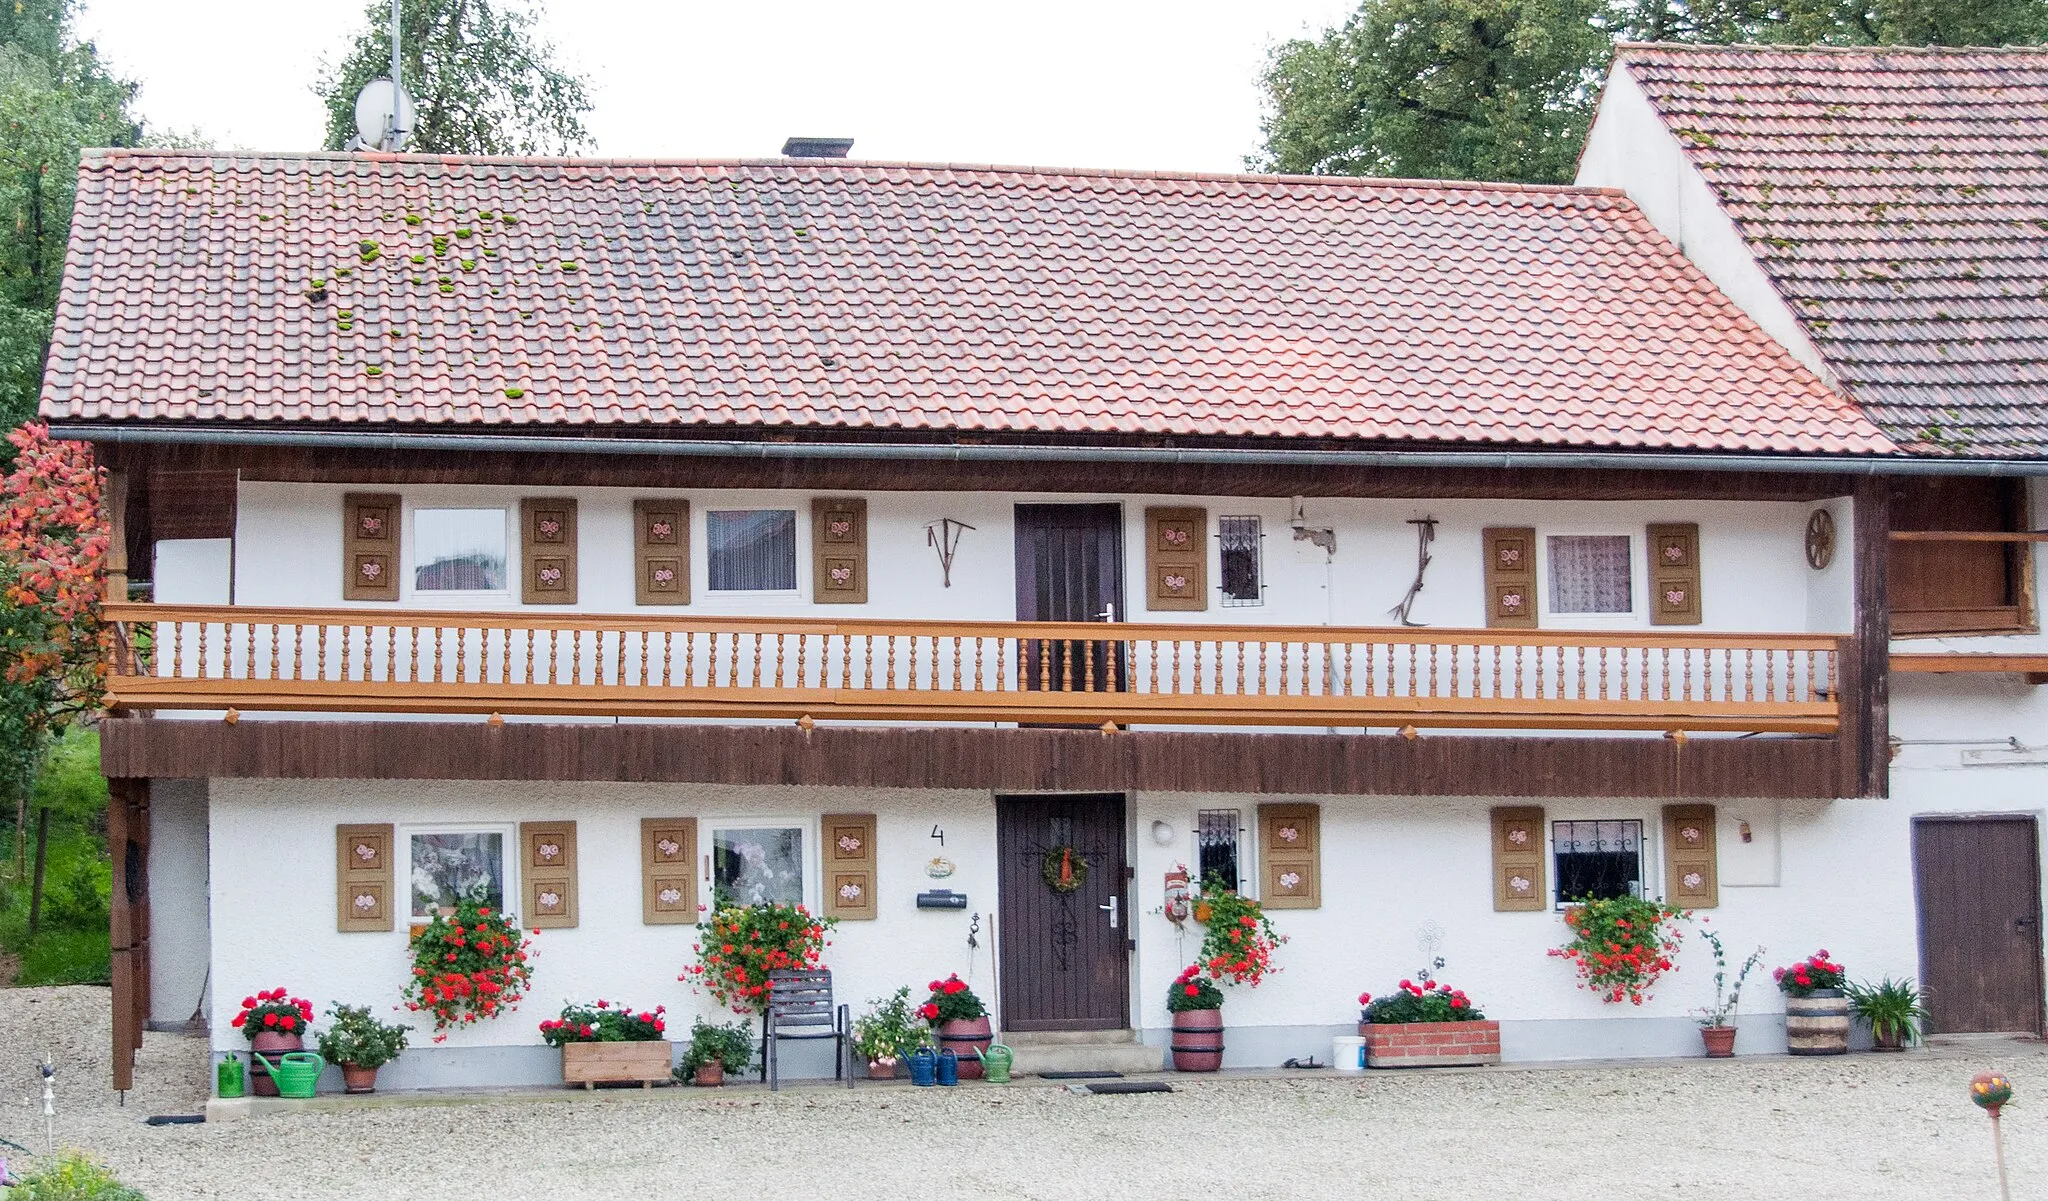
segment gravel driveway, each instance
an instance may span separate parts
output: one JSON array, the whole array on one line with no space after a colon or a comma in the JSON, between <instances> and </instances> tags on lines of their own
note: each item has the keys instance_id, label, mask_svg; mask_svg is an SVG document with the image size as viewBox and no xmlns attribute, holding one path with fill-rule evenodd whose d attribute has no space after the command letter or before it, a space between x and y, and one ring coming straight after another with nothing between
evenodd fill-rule
<instances>
[{"instance_id":1,"label":"gravel driveway","mask_svg":"<svg viewBox=\"0 0 2048 1201\"><path fill-rule=\"evenodd\" d=\"M1219 1198L1520 1197L1934 1198L1995 1196L1987 1122L1964 1097L1967 1078L1987 1066L2007 1071L2020 1095L2004 1124L2015 1197L2048 1195L2048 1054L2039 1043L1999 1042L1893 1056L1457 1072L1368 1073L1365 1077L1175 1078L1173 1096L1080 1097L1046 1081L942 1090L806 1088L773 1096L759 1089L623 1091L268 1116L226 1125L148 1128L147 1115L197 1110L206 1054L200 1041L152 1033L125 1109L107 1089L107 995L103 989L0 989L0 1136L41 1148L40 1087L33 1068L46 1048L60 1055L58 1141L91 1149L155 1201L189 1198L373 1199L462 1194L512 1201L763 1195L786 1201L913 1198L1152 1199L1205 1195Z\"/></svg>"}]
</instances>

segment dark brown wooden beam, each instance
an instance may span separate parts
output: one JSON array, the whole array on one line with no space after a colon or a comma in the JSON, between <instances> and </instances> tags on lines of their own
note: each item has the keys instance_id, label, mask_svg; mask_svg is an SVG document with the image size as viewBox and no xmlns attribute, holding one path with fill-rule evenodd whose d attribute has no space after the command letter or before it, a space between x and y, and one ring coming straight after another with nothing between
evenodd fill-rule
<instances>
[{"instance_id":1,"label":"dark brown wooden beam","mask_svg":"<svg viewBox=\"0 0 2048 1201\"><path fill-rule=\"evenodd\" d=\"M1838 794L1840 751L1834 738L1583 738L1139 732L974 728L819 728L807 734L793 726L332 721L129 718L103 724L102 765L107 775L165 778L269 778L555 780L968 789L998 791L1135 791L1394 796L1732 798L1831 798Z\"/></svg>"},{"instance_id":2,"label":"dark brown wooden beam","mask_svg":"<svg viewBox=\"0 0 2048 1201\"><path fill-rule=\"evenodd\" d=\"M1889 727L1890 619L1888 592L1892 488L1889 479L1866 477L1857 480L1853 498L1854 641L1842 657L1854 660L1853 685L1842 700L1844 750L1853 743L1854 777L1845 780L1845 796L1888 797L1891 754Z\"/></svg>"}]
</instances>

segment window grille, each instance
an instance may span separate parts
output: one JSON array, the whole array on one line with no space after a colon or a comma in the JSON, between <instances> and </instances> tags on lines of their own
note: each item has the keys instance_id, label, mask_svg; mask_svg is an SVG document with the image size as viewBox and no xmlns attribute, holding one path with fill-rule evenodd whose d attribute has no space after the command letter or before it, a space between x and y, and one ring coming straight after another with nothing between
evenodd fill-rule
<instances>
[{"instance_id":1,"label":"window grille","mask_svg":"<svg viewBox=\"0 0 2048 1201\"><path fill-rule=\"evenodd\" d=\"M1631 542L1629 535L1572 535L1547 538L1550 610L1557 614L1625 614L1632 611Z\"/></svg>"},{"instance_id":2,"label":"window grille","mask_svg":"<svg viewBox=\"0 0 2048 1201\"><path fill-rule=\"evenodd\" d=\"M1208 809L1198 813L1198 882L1207 880L1212 874L1218 875L1232 887L1242 887L1240 847L1242 839L1241 811L1237 809Z\"/></svg>"},{"instance_id":3,"label":"window grille","mask_svg":"<svg viewBox=\"0 0 2048 1201\"><path fill-rule=\"evenodd\" d=\"M794 510L751 510L747 511L712 511L707 514L708 586L713 591L792 591L796 589L797 546Z\"/></svg>"},{"instance_id":4,"label":"window grille","mask_svg":"<svg viewBox=\"0 0 2048 1201\"><path fill-rule=\"evenodd\" d=\"M1561 905L1588 899L1599 900L1642 896L1642 822L1637 820L1611 821L1560 821L1553 823L1553 853L1557 903Z\"/></svg>"},{"instance_id":5,"label":"window grille","mask_svg":"<svg viewBox=\"0 0 2048 1201\"><path fill-rule=\"evenodd\" d=\"M1226 607L1248 607L1262 604L1263 596L1261 519L1257 516L1224 516L1219 519L1221 555L1222 605Z\"/></svg>"}]
</instances>

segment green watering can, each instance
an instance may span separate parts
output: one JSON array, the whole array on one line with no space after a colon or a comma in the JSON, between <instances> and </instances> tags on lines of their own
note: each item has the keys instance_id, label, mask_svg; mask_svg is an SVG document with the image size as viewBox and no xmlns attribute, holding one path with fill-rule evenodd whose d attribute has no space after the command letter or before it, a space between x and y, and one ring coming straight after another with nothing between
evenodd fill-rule
<instances>
[{"instance_id":1,"label":"green watering can","mask_svg":"<svg viewBox=\"0 0 2048 1201\"><path fill-rule=\"evenodd\" d=\"M999 1043L990 1045L985 1051L977 1046L975 1050L983 1065L985 1079L992 1083L1009 1083L1014 1056L1010 1048Z\"/></svg>"},{"instance_id":2,"label":"green watering can","mask_svg":"<svg viewBox=\"0 0 2048 1201\"><path fill-rule=\"evenodd\" d=\"M308 1099L314 1097L317 1080L326 1067L326 1061L316 1053L299 1051L283 1053L275 1063L263 1055L252 1050L251 1056L266 1068L278 1088L281 1098Z\"/></svg>"}]
</instances>

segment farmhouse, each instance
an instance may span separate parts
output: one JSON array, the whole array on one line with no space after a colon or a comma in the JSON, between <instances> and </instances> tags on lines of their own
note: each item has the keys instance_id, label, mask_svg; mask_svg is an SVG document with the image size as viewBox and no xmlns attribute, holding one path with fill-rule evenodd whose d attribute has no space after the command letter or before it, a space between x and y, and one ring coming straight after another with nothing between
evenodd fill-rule
<instances>
[{"instance_id":1,"label":"farmhouse","mask_svg":"<svg viewBox=\"0 0 2048 1201\"><path fill-rule=\"evenodd\" d=\"M2040 1029L2035 673L2048 673L2032 587L2040 280L2019 293L2041 235L2009 220L1941 287L1972 291L1938 327L1907 249L1866 285L1840 213L1753 214L1769 150L1735 158L1771 72L1817 61L1892 75L1933 59L1721 52L1761 80L1674 116L1687 55L1639 47L1615 69L1576 188L816 161L648 162L108 151L87 158L42 410L58 434L95 444L121 531L107 614L117 627L103 765L115 788L117 1039L204 1008L223 1052L240 996L279 984L314 1000L391 1005L406 981L408 929L475 887L539 930L532 1001L392 1064L391 1085L524 1083L559 1078L535 1025L563 997L711 1008L678 981L711 896L798 901L840 920L825 959L848 1002L958 971L992 1002L1000 1031L1164 1045L1166 989L1200 944L1201 926L1165 903L1174 876L1217 877L1262 900L1288 939L1267 984L1229 993L1227 1064L1319 1054L1356 1019L1356 995L1429 967L1486 1003L1509 1059L1696 1054L1711 965L1694 945L1644 1006L1603 1004L1554 959L1567 898L1640 894L1707 912L1733 948L1765 943L1786 962L1824 945L1862 974L1924 977L1942 1030ZM2043 186L2032 143L2002 131L1916 220L1971 221L1962 174ZM1750 992L1743 1049L1784 1046L1776 998ZM1049 888L1043 865L1070 854L1088 864L1077 888ZM1807 247L1775 221L1812 221L1845 243ZM1852 274L1798 291L1819 261Z\"/></svg>"}]
</instances>

